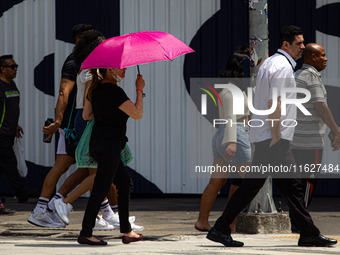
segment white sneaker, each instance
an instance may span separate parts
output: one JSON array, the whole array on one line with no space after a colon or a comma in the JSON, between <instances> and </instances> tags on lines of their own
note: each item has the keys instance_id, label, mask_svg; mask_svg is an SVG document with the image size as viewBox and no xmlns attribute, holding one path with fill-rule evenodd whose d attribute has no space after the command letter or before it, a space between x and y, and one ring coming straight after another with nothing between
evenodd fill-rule
<instances>
[{"instance_id":1,"label":"white sneaker","mask_svg":"<svg viewBox=\"0 0 340 255\"><path fill-rule=\"evenodd\" d=\"M55 228L65 228L66 226L65 224L59 221L57 222L52 219L52 213L54 212L49 212L47 211L41 214L34 213L34 211L33 211L27 221L32 224L38 226L42 227Z\"/></svg>"},{"instance_id":2,"label":"white sneaker","mask_svg":"<svg viewBox=\"0 0 340 255\"><path fill-rule=\"evenodd\" d=\"M110 218L104 218L104 220L114 227L115 230L119 230L120 228L120 224L119 217L118 213L116 213ZM132 230L137 231L142 231L144 228L145 227L134 224L135 220L135 216L130 216L129 219L129 221L131 225Z\"/></svg>"},{"instance_id":3,"label":"white sneaker","mask_svg":"<svg viewBox=\"0 0 340 255\"><path fill-rule=\"evenodd\" d=\"M131 227L133 231L143 231L144 229L144 227L142 226L136 225L135 223L131 223Z\"/></svg>"},{"instance_id":4,"label":"white sneaker","mask_svg":"<svg viewBox=\"0 0 340 255\"><path fill-rule=\"evenodd\" d=\"M73 208L71 204L66 204L61 200L63 199L55 199L54 201L54 205L57 213L63 222L68 225L69 223L69 217L68 219L69 214L72 210Z\"/></svg>"},{"instance_id":5,"label":"white sneaker","mask_svg":"<svg viewBox=\"0 0 340 255\"><path fill-rule=\"evenodd\" d=\"M96 219L96 223L94 228L92 229L95 230L112 230L116 229L101 217L103 216L98 215Z\"/></svg>"},{"instance_id":6,"label":"white sneaker","mask_svg":"<svg viewBox=\"0 0 340 255\"><path fill-rule=\"evenodd\" d=\"M115 227L118 227L118 230L120 226L119 215L118 213L114 213L114 215L112 217L108 218L104 218L107 222ZM136 219L135 216L130 216L129 218L129 222L131 223L135 222Z\"/></svg>"},{"instance_id":7,"label":"white sneaker","mask_svg":"<svg viewBox=\"0 0 340 255\"><path fill-rule=\"evenodd\" d=\"M61 222L62 224L66 226L65 224L61 219L59 215L58 215L56 211L50 211L48 208L47 213L48 211L53 221L54 222L58 223Z\"/></svg>"}]
</instances>

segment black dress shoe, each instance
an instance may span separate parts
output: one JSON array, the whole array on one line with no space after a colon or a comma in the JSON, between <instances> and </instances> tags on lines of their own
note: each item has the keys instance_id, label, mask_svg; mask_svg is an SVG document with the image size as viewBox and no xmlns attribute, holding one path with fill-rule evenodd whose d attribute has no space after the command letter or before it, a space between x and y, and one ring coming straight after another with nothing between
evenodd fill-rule
<instances>
[{"instance_id":1,"label":"black dress shoe","mask_svg":"<svg viewBox=\"0 0 340 255\"><path fill-rule=\"evenodd\" d=\"M212 227L208 233L206 237L208 239L212 241L221 243L226 246L229 247L240 247L244 246L244 242L234 241L231 236L223 233L217 230L213 227Z\"/></svg>"},{"instance_id":2,"label":"black dress shoe","mask_svg":"<svg viewBox=\"0 0 340 255\"><path fill-rule=\"evenodd\" d=\"M337 240L333 239L327 238L320 234L321 235L316 236L302 237L300 235L300 238L298 242L298 246L317 246L321 247L335 245L337 242Z\"/></svg>"},{"instance_id":3,"label":"black dress shoe","mask_svg":"<svg viewBox=\"0 0 340 255\"><path fill-rule=\"evenodd\" d=\"M80 244L95 245L107 245L107 242L103 240L100 239L99 242L92 241L83 236L79 235L77 241Z\"/></svg>"}]
</instances>

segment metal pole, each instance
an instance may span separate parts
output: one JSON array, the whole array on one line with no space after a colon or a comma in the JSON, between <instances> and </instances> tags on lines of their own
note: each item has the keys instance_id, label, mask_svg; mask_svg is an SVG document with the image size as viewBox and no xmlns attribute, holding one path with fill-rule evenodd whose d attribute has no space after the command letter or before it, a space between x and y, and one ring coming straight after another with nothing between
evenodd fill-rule
<instances>
[{"instance_id":1,"label":"metal pole","mask_svg":"<svg viewBox=\"0 0 340 255\"><path fill-rule=\"evenodd\" d=\"M250 41L251 63L250 72L251 82L252 86L255 86L257 73L260 66L263 62L268 56L268 15L267 0L249 0L249 35ZM263 187L256 196L251 203L248 212L266 213L271 212L277 212L272 196L272 181L271 177L269 177Z\"/></svg>"},{"instance_id":2,"label":"metal pole","mask_svg":"<svg viewBox=\"0 0 340 255\"><path fill-rule=\"evenodd\" d=\"M250 43L251 59L250 76L255 86L256 76L260 65L268 56L268 15L267 0L249 0L249 33Z\"/></svg>"}]
</instances>

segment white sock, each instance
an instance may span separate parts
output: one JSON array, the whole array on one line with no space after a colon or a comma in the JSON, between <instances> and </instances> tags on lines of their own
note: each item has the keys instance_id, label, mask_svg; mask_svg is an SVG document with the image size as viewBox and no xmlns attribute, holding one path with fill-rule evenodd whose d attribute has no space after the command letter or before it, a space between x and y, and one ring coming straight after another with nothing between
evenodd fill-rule
<instances>
[{"instance_id":1,"label":"white sock","mask_svg":"<svg viewBox=\"0 0 340 255\"><path fill-rule=\"evenodd\" d=\"M50 211L55 211L54 202L55 199L64 199L64 196L59 193L56 193L53 198L52 198L48 204L48 209L52 210Z\"/></svg>"},{"instance_id":2,"label":"white sock","mask_svg":"<svg viewBox=\"0 0 340 255\"><path fill-rule=\"evenodd\" d=\"M46 211L48 204L49 200L48 199L43 197L39 197L37 204L34 210L34 213L38 214L42 214L42 213L46 212Z\"/></svg>"},{"instance_id":3,"label":"white sock","mask_svg":"<svg viewBox=\"0 0 340 255\"><path fill-rule=\"evenodd\" d=\"M106 199L101 205L100 210L102 214L104 219L106 219L110 218L114 216L114 213L111 208L108 200Z\"/></svg>"},{"instance_id":4,"label":"white sock","mask_svg":"<svg viewBox=\"0 0 340 255\"><path fill-rule=\"evenodd\" d=\"M113 205L115 206L111 206L112 209L114 213L118 213L118 205Z\"/></svg>"}]
</instances>

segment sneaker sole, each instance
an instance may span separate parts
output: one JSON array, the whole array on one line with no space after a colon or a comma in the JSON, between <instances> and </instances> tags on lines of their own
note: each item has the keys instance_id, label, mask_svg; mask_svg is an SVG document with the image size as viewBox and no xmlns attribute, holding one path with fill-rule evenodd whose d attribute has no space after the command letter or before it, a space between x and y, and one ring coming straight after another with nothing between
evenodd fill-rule
<instances>
[{"instance_id":1,"label":"sneaker sole","mask_svg":"<svg viewBox=\"0 0 340 255\"><path fill-rule=\"evenodd\" d=\"M50 228L64 228L67 226L56 226L52 227L48 226L50 227L44 226L42 225L32 221L28 219L27 221L31 224L32 224L39 227Z\"/></svg>"}]
</instances>

